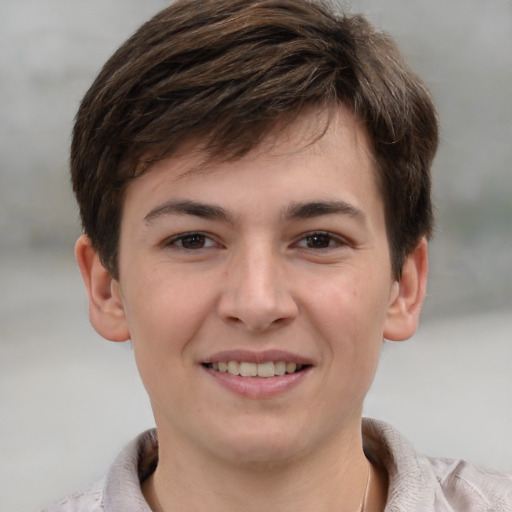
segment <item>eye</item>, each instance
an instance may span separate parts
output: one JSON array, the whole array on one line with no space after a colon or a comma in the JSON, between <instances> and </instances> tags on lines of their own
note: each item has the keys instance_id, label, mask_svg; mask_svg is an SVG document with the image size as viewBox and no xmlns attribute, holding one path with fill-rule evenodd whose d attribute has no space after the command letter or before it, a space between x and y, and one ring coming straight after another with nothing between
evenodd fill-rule
<instances>
[{"instance_id":1,"label":"eye","mask_svg":"<svg viewBox=\"0 0 512 512\"><path fill-rule=\"evenodd\" d=\"M324 249L337 247L346 243L339 237L333 235L327 232L313 232L305 235L297 244L298 247L310 249Z\"/></svg>"},{"instance_id":2,"label":"eye","mask_svg":"<svg viewBox=\"0 0 512 512\"><path fill-rule=\"evenodd\" d=\"M213 240L204 234L196 232L187 233L176 236L169 240L165 245L177 247L181 249L192 250L205 249L203 248L213 247L217 245Z\"/></svg>"}]
</instances>

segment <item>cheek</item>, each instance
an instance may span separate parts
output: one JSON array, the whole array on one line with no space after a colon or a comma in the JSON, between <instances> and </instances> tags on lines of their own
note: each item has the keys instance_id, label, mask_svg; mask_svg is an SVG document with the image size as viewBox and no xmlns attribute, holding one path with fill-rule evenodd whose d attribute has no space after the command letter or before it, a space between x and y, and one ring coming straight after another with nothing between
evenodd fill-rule
<instances>
[{"instance_id":1,"label":"cheek","mask_svg":"<svg viewBox=\"0 0 512 512\"><path fill-rule=\"evenodd\" d=\"M208 297L204 294L197 294L190 282L186 285L179 280L158 279L144 281L145 284L138 287L138 291L127 308L128 323L130 331L135 360L141 379L154 407L158 409L160 404L170 401L176 405L176 387L171 384L179 381L181 389L187 381L186 376L194 362L192 356L193 340L204 322L209 310L206 304Z\"/></svg>"},{"instance_id":2,"label":"cheek","mask_svg":"<svg viewBox=\"0 0 512 512\"><path fill-rule=\"evenodd\" d=\"M141 356L153 358L158 366L165 364L166 353L175 355L186 350L188 343L202 326L214 303L212 292L213 287L192 281L189 276L185 280L179 273L153 272L134 280L128 294L132 299L125 305L129 327L134 348Z\"/></svg>"},{"instance_id":3,"label":"cheek","mask_svg":"<svg viewBox=\"0 0 512 512\"><path fill-rule=\"evenodd\" d=\"M308 292L304 295L307 299L309 305L317 310L318 314L324 316L326 322L345 322L347 327L356 324L360 327L365 324L378 323L378 319L383 320L386 312L389 298L390 280L384 279L381 275L363 270L359 273L357 268L344 272L334 272L319 279L311 279L303 285Z\"/></svg>"},{"instance_id":4,"label":"cheek","mask_svg":"<svg viewBox=\"0 0 512 512\"><path fill-rule=\"evenodd\" d=\"M350 365L354 364L373 367L379 357L387 309L387 281L379 283L378 276L358 278L358 274L340 276L333 276L320 287L312 281L309 286L308 303L304 310L310 312L309 322L313 323L316 331L320 333L331 355L343 351L343 355L335 358L338 365Z\"/></svg>"}]
</instances>

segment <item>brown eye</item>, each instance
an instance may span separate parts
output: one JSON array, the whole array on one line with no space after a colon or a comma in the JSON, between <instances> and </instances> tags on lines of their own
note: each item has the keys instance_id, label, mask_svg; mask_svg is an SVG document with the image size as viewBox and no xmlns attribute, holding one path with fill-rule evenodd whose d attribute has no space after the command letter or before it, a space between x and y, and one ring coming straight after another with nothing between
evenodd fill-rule
<instances>
[{"instance_id":1,"label":"brown eye","mask_svg":"<svg viewBox=\"0 0 512 512\"><path fill-rule=\"evenodd\" d=\"M181 247L188 249L197 249L205 247L205 242L206 236L199 234L192 234L181 238Z\"/></svg>"},{"instance_id":2,"label":"brown eye","mask_svg":"<svg viewBox=\"0 0 512 512\"><path fill-rule=\"evenodd\" d=\"M311 232L303 234L301 239L294 245L301 249L313 250L334 249L341 248L347 245L347 241L338 235L335 235L329 232L318 231L316 232Z\"/></svg>"},{"instance_id":3,"label":"brown eye","mask_svg":"<svg viewBox=\"0 0 512 512\"><path fill-rule=\"evenodd\" d=\"M305 237L305 243L308 248L319 249L330 247L333 241L332 237L328 234L324 233L315 233Z\"/></svg>"},{"instance_id":4,"label":"brown eye","mask_svg":"<svg viewBox=\"0 0 512 512\"><path fill-rule=\"evenodd\" d=\"M205 248L212 247L216 245L212 239L205 235L201 233L187 233L175 237L168 242L168 246L172 247L176 247L180 249L191 250L197 250Z\"/></svg>"}]
</instances>

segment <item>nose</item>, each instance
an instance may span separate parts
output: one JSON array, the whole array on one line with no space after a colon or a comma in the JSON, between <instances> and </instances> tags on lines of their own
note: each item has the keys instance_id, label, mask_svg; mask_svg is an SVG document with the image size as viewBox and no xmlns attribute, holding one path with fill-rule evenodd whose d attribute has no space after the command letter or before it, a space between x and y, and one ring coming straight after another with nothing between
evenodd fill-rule
<instances>
[{"instance_id":1,"label":"nose","mask_svg":"<svg viewBox=\"0 0 512 512\"><path fill-rule=\"evenodd\" d=\"M231 258L225 277L223 292L218 305L218 312L223 321L243 326L248 330L254 332L261 332L288 324L297 316L298 310L297 304L291 291L291 280L287 277L285 269L286 262L270 248L260 247L242 251Z\"/></svg>"}]
</instances>

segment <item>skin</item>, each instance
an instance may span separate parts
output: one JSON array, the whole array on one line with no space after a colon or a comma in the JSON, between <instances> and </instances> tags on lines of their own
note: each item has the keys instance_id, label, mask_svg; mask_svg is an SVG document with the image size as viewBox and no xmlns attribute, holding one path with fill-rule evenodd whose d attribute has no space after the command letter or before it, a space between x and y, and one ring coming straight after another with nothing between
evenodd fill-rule
<instances>
[{"instance_id":1,"label":"skin","mask_svg":"<svg viewBox=\"0 0 512 512\"><path fill-rule=\"evenodd\" d=\"M309 126L318 126L318 112L309 112L238 161L205 165L201 154L185 148L179 155L156 164L151 170L131 183L125 195L120 240L119 282L109 276L85 235L77 241L76 255L89 294L91 323L102 336L115 342L131 339L141 377L151 400L159 436L159 464L155 474L142 487L153 510L260 510L271 502L277 510L353 511L359 508L366 484L368 464L362 449L361 422L363 400L374 377L383 338L400 341L409 338L415 331L425 291L428 264L424 239L406 261L400 282L393 280L382 198L377 188L371 152L364 130L350 112L341 108L325 134L313 143ZM228 387L203 363L239 355L265 359L277 350L308 363L294 383L272 391L271 379L251 380L244 392L242 377L230 378ZM386 498L386 475L372 467L368 510L384 510Z\"/></svg>"}]
</instances>

